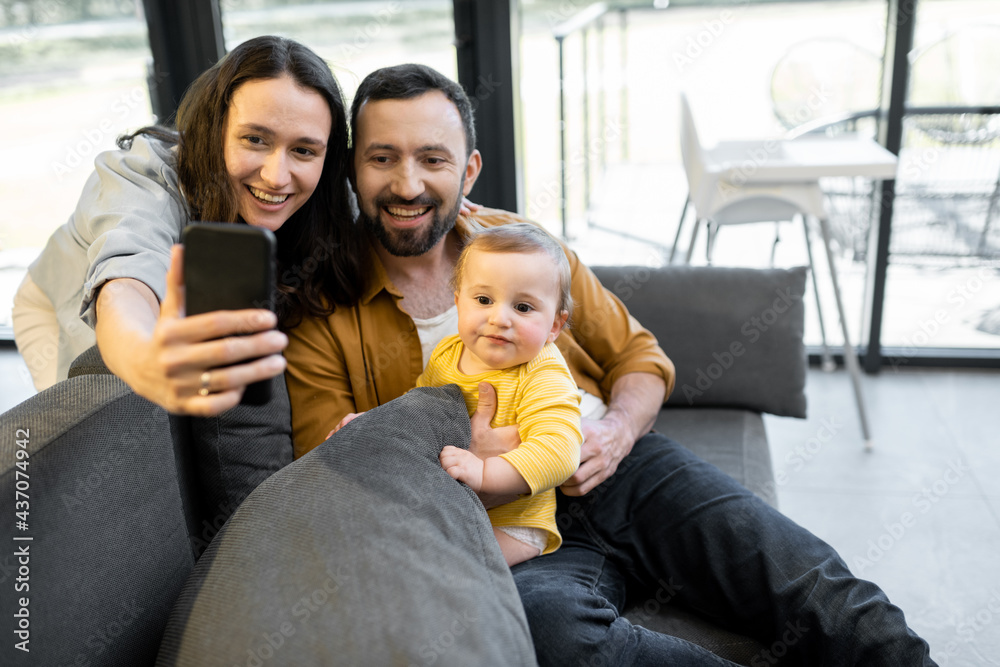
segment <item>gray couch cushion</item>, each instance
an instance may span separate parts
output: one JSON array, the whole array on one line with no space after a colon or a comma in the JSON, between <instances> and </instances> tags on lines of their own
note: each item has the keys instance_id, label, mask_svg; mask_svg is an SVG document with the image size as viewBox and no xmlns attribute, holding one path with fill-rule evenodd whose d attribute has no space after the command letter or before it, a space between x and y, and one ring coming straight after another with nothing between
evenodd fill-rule
<instances>
[{"instance_id":1,"label":"gray couch cushion","mask_svg":"<svg viewBox=\"0 0 1000 667\"><path fill-rule=\"evenodd\" d=\"M618 296L637 319L656 336L661 346L676 364L677 382L668 405L740 407L785 416L806 417L805 381L807 362L803 341L805 266L791 269L759 269L673 266L654 268L634 267L592 267L602 283Z\"/></svg>"},{"instance_id":2,"label":"gray couch cushion","mask_svg":"<svg viewBox=\"0 0 1000 667\"><path fill-rule=\"evenodd\" d=\"M19 664L44 665L144 665L154 660L172 602L194 565L178 485L166 412L133 394L119 379L109 374L70 378L35 396L0 416L0 508L3 514L4 572L17 571L13 551L23 545L29 547L29 590L14 595L14 580L6 579L0 612L9 624L4 655L18 655L11 631L20 596L29 599L30 651ZM27 531L15 530L15 492L19 480L28 498ZM28 458L18 458L18 440L27 441ZM18 477L17 461L27 461L27 479ZM12 534L34 537L32 541L17 542Z\"/></svg>"},{"instance_id":3,"label":"gray couch cushion","mask_svg":"<svg viewBox=\"0 0 1000 667\"><path fill-rule=\"evenodd\" d=\"M771 505L777 508L777 497L774 480L771 456L763 419L759 413L741 409L668 407L661 411L653 429L682 444L701 458L716 466Z\"/></svg>"},{"instance_id":4,"label":"gray couch cushion","mask_svg":"<svg viewBox=\"0 0 1000 667\"><path fill-rule=\"evenodd\" d=\"M754 639L726 630L675 604L670 606L670 583L655 593L632 601L625 615L633 624L689 641L711 651L717 655L739 665L754 667L769 664L762 659L765 648L762 644Z\"/></svg>"},{"instance_id":5,"label":"gray couch cushion","mask_svg":"<svg viewBox=\"0 0 1000 667\"><path fill-rule=\"evenodd\" d=\"M534 652L519 597L481 504L469 488L454 481L441 468L437 456L443 444L467 445L471 429L461 394L453 387L414 390L356 419L327 442L267 479L246 499L200 559L170 621L158 663L163 665L306 664L452 664L459 665L534 664Z\"/></svg>"}]
</instances>

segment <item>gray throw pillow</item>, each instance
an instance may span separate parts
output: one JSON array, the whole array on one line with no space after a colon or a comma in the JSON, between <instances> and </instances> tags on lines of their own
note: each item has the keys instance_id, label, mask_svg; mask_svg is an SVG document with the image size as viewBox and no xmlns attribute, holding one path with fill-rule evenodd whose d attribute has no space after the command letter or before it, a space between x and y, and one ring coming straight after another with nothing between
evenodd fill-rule
<instances>
[{"instance_id":1,"label":"gray throw pillow","mask_svg":"<svg viewBox=\"0 0 1000 667\"><path fill-rule=\"evenodd\" d=\"M535 661L530 633L513 580L500 552L483 507L469 488L451 479L437 461L442 445L467 446L471 432L461 392L451 387L416 389L359 417L318 448L266 479L239 507L199 561L172 614L157 664L230 667L234 664L360 664L534 665Z\"/></svg>"},{"instance_id":2,"label":"gray throw pillow","mask_svg":"<svg viewBox=\"0 0 1000 667\"><path fill-rule=\"evenodd\" d=\"M652 268L638 266L610 267L592 267L603 284L620 298L633 316L654 334L677 368L676 385L667 405L741 407L782 416L806 417L805 385L807 362L803 339L806 268L768 269L677 266Z\"/></svg>"}]
</instances>

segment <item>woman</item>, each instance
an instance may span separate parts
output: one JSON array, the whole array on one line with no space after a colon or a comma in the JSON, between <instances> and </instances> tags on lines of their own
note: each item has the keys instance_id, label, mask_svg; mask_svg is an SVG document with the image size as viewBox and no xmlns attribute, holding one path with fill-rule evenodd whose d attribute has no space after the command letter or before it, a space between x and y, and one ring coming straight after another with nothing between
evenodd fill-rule
<instances>
[{"instance_id":1,"label":"woman","mask_svg":"<svg viewBox=\"0 0 1000 667\"><path fill-rule=\"evenodd\" d=\"M329 314L336 304L355 300L357 287L342 276L354 274L360 252L355 252L347 180L347 130L343 96L327 64L308 48L284 38L265 35L239 45L193 83L180 103L175 130L160 126L147 127L119 139L120 150L101 154L71 219L53 234L40 257L33 263L14 301L14 335L39 390L65 377L70 360L96 341L109 368L141 395L175 413L213 416L239 403L245 385L280 374L286 365L281 353L288 340L273 327L292 324L304 314ZM219 312L184 318L180 249L171 251L190 221L223 221L264 227L274 232L278 242L276 315L260 310Z\"/></svg>"}]
</instances>

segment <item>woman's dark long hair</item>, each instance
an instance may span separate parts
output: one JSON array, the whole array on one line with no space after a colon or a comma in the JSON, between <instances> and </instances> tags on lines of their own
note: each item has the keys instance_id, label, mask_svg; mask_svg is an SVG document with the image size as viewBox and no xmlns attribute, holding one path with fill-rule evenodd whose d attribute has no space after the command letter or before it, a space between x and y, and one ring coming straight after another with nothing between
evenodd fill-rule
<instances>
[{"instance_id":1,"label":"woman's dark long hair","mask_svg":"<svg viewBox=\"0 0 1000 667\"><path fill-rule=\"evenodd\" d=\"M337 304L352 304L360 295L361 236L355 230L348 188L347 118L342 93L328 65L314 52L291 39L263 35L240 44L196 80L185 93L177 111L176 129L160 126L147 127L119 138L119 146L127 149L136 135L143 134L178 145L177 174L192 220L238 222L237 196L230 182L223 153L226 114L235 90L248 81L289 76L300 86L314 90L326 100L333 119L322 174L313 195L276 231L278 268L276 310L283 327L294 326L304 315L327 316Z\"/></svg>"}]
</instances>

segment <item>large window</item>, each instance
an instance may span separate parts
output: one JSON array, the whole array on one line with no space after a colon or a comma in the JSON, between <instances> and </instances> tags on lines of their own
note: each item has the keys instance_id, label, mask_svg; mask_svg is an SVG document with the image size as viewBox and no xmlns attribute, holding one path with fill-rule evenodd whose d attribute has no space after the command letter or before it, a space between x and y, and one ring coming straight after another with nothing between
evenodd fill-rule
<instances>
[{"instance_id":1,"label":"large window","mask_svg":"<svg viewBox=\"0 0 1000 667\"><path fill-rule=\"evenodd\" d=\"M295 39L316 51L329 62L349 102L363 77L379 67L407 62L417 62L431 66L452 78L456 77L452 0L420 0L405 2L387 2L380 0L341 2L312 2L305 0L223 0L221 4L223 25L227 49L251 37L266 34L276 34Z\"/></svg>"},{"instance_id":2,"label":"large window","mask_svg":"<svg viewBox=\"0 0 1000 667\"><path fill-rule=\"evenodd\" d=\"M582 7L567 12L568 4L538 1L523 4L524 32L522 43L523 81L527 144L525 169L528 210L555 231L564 227L580 255L588 262L661 264L668 260L688 190L680 155L679 93L684 90L689 98L703 142L784 136L795 127L823 116L873 108L879 103L881 59L885 40L885 1L871 0L794 3L671 3L662 11L645 2L626 13L611 10L598 20L578 28ZM768 266L776 231L780 236L774 263L782 267L807 263L801 227L785 223L777 228L765 225L727 228L718 234L712 257L715 265ZM563 38L566 147L567 215L564 223L559 206L560 161L559 134L558 42L553 33L576 27ZM850 325L857 341L862 325L865 262L845 261L840 270L842 288L852 303ZM829 342L837 344L833 293L823 294ZM814 303L808 303L807 341L818 343L820 338ZM691 227L689 220L680 239L679 258L684 256ZM704 232L692 261L705 263ZM825 272L821 263L821 287L826 291Z\"/></svg>"},{"instance_id":3,"label":"large window","mask_svg":"<svg viewBox=\"0 0 1000 667\"><path fill-rule=\"evenodd\" d=\"M876 137L876 113L882 94L887 0L832 0L809 2L716 2L692 0L635 3L627 12L553 0L521 0L526 212L567 237L587 262L660 264L668 261L688 189L679 151L679 92L686 91L703 141L790 136L829 122L828 133L853 132ZM920 0L916 28L908 105L939 113L907 114L900 163L881 342L905 363L917 357L920 347L1000 349L1000 114L928 108L1000 105L996 66L1000 59L1000 4L986 0ZM870 182L824 182L834 235L837 265L853 342L867 342L873 255L872 228L878 226L879 202ZM801 224L729 226L717 235L712 258L715 265L767 266L776 236L775 265L788 266L808 263ZM819 234L812 235L828 343L842 343ZM810 297L807 307L806 341L820 343L818 310ZM679 239L677 262L688 249L690 219ZM705 263L704 232L692 256L695 263ZM558 86L561 56L563 71L562 98Z\"/></svg>"},{"instance_id":4,"label":"large window","mask_svg":"<svg viewBox=\"0 0 1000 667\"><path fill-rule=\"evenodd\" d=\"M13 295L31 261L43 247L49 234L72 214L83 184L93 169L93 158L100 152L114 147L117 135L152 122L146 77L149 54L146 27L137 3L130 1L63 0L59 2L31 0L24 2L0 2L0 126L5 128L5 138L0 144L0 197L6 203L0 219L0 336L10 337L10 308Z\"/></svg>"},{"instance_id":5,"label":"large window","mask_svg":"<svg viewBox=\"0 0 1000 667\"><path fill-rule=\"evenodd\" d=\"M893 365L906 364L932 348L1000 349L1000 126L1000 78L996 75L1000 57L1000 5L994 2L962 0L922 0L917 6L915 41L910 60L910 78L891 239L882 340Z\"/></svg>"}]
</instances>

